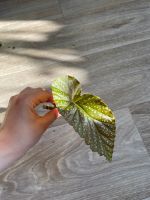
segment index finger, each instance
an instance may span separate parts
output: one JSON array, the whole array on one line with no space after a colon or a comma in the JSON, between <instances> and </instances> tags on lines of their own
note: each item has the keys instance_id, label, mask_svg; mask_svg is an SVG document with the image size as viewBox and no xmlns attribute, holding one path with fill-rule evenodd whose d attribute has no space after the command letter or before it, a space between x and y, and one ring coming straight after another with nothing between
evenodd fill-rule
<instances>
[{"instance_id":1,"label":"index finger","mask_svg":"<svg viewBox=\"0 0 150 200\"><path fill-rule=\"evenodd\" d=\"M33 107L35 107L41 103L48 102L54 103L53 96L52 97L52 92L48 91L49 90L44 90L40 89L40 90L35 91L33 95L32 96L32 100L31 98L33 105Z\"/></svg>"}]
</instances>

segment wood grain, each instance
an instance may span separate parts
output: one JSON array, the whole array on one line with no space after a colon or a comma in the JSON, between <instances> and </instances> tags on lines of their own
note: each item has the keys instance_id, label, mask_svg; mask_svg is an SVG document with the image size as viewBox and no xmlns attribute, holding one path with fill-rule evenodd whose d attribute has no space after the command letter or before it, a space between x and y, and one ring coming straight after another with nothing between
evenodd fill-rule
<instances>
[{"instance_id":1,"label":"wood grain","mask_svg":"<svg viewBox=\"0 0 150 200\"><path fill-rule=\"evenodd\" d=\"M113 161L110 163L96 153L92 153L89 148L79 136L74 131L68 124L55 127L48 130L37 145L30 150L19 162L0 176L1 200L11 199L34 199L73 200L78 199L80 200L85 199L89 200L93 199L96 200L100 199L104 200L115 199L134 199L138 200L146 198L150 195L149 186L150 188L150 160L137 130L128 109L115 111L115 115L117 119L117 136Z\"/></svg>"},{"instance_id":2,"label":"wood grain","mask_svg":"<svg viewBox=\"0 0 150 200\"><path fill-rule=\"evenodd\" d=\"M150 154L150 102L145 102L140 104L134 105L133 104L130 108L130 110L132 114L133 118L138 129L140 134L141 134L144 144L149 154Z\"/></svg>"},{"instance_id":3,"label":"wood grain","mask_svg":"<svg viewBox=\"0 0 150 200\"><path fill-rule=\"evenodd\" d=\"M20 1L16 0L1 0L0 6L0 123L3 121L9 98L23 89L28 86L49 88L52 80L58 76L65 74L69 74L75 76L81 83L86 92L90 92L101 97L114 110L117 117L117 137L113 162L108 164L103 158L92 152L89 149L68 124L61 118L52 125L41 139L39 143L29 151L26 155L7 171L0 175L0 200L23 200L27 199L32 200L77 200L104 200L148 200L150 196L150 162L148 153L150 148L149 132L150 72L150 0L43 0L24 0ZM42 112L41 107L37 111Z\"/></svg>"}]
</instances>

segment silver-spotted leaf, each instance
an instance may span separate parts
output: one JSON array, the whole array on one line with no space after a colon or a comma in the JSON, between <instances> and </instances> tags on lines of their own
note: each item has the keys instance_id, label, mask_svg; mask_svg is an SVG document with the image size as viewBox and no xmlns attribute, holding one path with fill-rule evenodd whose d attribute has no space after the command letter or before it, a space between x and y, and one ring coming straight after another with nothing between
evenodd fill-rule
<instances>
[{"instance_id":1,"label":"silver-spotted leaf","mask_svg":"<svg viewBox=\"0 0 150 200\"><path fill-rule=\"evenodd\" d=\"M115 121L115 117L112 112L110 108L97 96L90 94L81 94L81 88L80 84L78 80L71 76L65 76L56 79L52 83L51 90L52 88L53 97L57 107L60 113L70 125L72 125L76 132L78 132L81 137L85 139L85 143L89 145L92 151L97 152L101 155L103 155L108 159L106 160L111 160L112 158L116 130Z\"/></svg>"}]
</instances>

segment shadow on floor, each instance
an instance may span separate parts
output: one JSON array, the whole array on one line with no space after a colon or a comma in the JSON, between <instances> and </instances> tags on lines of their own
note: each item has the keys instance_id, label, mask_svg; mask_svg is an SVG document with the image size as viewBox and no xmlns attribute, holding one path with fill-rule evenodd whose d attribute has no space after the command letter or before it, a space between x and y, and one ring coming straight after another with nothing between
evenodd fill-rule
<instances>
[{"instance_id":1,"label":"shadow on floor","mask_svg":"<svg viewBox=\"0 0 150 200\"><path fill-rule=\"evenodd\" d=\"M24 59L25 58L32 61L36 67L36 71L37 75L41 75L46 76L50 75L55 70L50 70L57 66L62 67L75 68L82 68L83 63L87 60L81 56L79 49L77 49L74 43L75 39L73 34L68 34L68 30L67 26L65 26L65 22L61 8L57 1L49 1L45 0L41 3L38 1L21 1L20 3L16 0L12 1L0 1L0 22L1 26L0 37L0 54L20 57ZM69 33L72 33L70 28Z\"/></svg>"}]
</instances>

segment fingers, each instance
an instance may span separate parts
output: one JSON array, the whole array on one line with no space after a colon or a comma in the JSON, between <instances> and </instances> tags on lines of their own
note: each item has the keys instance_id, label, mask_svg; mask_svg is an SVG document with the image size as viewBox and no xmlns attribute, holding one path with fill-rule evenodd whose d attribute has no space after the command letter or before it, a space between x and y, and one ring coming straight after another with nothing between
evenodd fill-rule
<instances>
[{"instance_id":1,"label":"fingers","mask_svg":"<svg viewBox=\"0 0 150 200\"><path fill-rule=\"evenodd\" d=\"M53 97L51 92L44 90L40 89L36 91L35 92L32 96L31 98L33 105L33 107L35 107L39 104L41 103L48 102L48 101L54 103Z\"/></svg>"},{"instance_id":2,"label":"fingers","mask_svg":"<svg viewBox=\"0 0 150 200\"><path fill-rule=\"evenodd\" d=\"M40 88L32 88L28 87L26 88L22 91L21 91L20 95L21 99L25 99L33 104L32 105L33 108L37 106L38 104L46 102L50 102L54 103L53 97L51 92L47 90Z\"/></svg>"},{"instance_id":3,"label":"fingers","mask_svg":"<svg viewBox=\"0 0 150 200\"><path fill-rule=\"evenodd\" d=\"M59 109L54 108L56 109L54 109L46 114L45 115L45 116L39 118L40 122L41 123L42 123L44 128L47 129L51 123L52 123L60 116L58 110Z\"/></svg>"}]
</instances>

